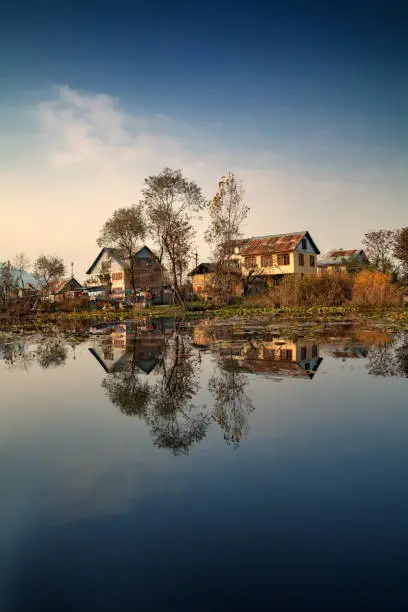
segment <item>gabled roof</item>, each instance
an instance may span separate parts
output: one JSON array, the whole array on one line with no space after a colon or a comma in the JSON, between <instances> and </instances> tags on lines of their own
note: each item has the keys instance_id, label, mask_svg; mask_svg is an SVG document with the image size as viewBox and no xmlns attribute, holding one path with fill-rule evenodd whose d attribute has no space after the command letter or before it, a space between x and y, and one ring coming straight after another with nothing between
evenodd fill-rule
<instances>
[{"instance_id":1,"label":"gabled roof","mask_svg":"<svg viewBox=\"0 0 408 612\"><path fill-rule=\"evenodd\" d=\"M187 276L193 276L199 274L215 273L217 270L222 271L224 266L218 267L216 263L210 262L212 263L201 263L192 270ZM241 276L241 271L233 267L231 267L229 272L238 276Z\"/></svg>"},{"instance_id":2,"label":"gabled roof","mask_svg":"<svg viewBox=\"0 0 408 612\"><path fill-rule=\"evenodd\" d=\"M351 249L347 250L339 249L333 249L326 254L322 259L318 261L318 266L338 265L358 263L358 259L361 258L363 261L368 262L368 259L362 249Z\"/></svg>"},{"instance_id":3,"label":"gabled roof","mask_svg":"<svg viewBox=\"0 0 408 612\"><path fill-rule=\"evenodd\" d=\"M123 260L120 250L115 248L107 247L103 247L94 261L86 272L86 274L91 274L93 270L98 263L105 252L109 254L111 257L113 259L123 267L127 267L127 264Z\"/></svg>"},{"instance_id":4,"label":"gabled roof","mask_svg":"<svg viewBox=\"0 0 408 612\"><path fill-rule=\"evenodd\" d=\"M115 248L111 247L103 247L94 261L90 267L85 274L91 274L93 270L98 263L105 252L109 254L116 262L124 268L128 268L129 264L123 257L120 249ZM153 251L147 246L143 244L136 252L134 258L137 259L145 259L144 254L150 254L153 258L157 259L157 257ZM146 250L149 253L145 253Z\"/></svg>"},{"instance_id":5,"label":"gabled roof","mask_svg":"<svg viewBox=\"0 0 408 612\"><path fill-rule=\"evenodd\" d=\"M244 256L265 254L269 253L290 252L295 250L303 238L307 238L314 250L316 254L320 253L316 245L310 235L308 231L292 233L260 236L248 238L240 249L240 255Z\"/></svg>"},{"instance_id":6,"label":"gabled roof","mask_svg":"<svg viewBox=\"0 0 408 612\"><path fill-rule=\"evenodd\" d=\"M74 282L75 286L79 289L83 288L82 287L82 286L75 278L71 277L72 278L65 278L48 283L48 291L51 293L58 293L62 291L68 283Z\"/></svg>"}]
</instances>

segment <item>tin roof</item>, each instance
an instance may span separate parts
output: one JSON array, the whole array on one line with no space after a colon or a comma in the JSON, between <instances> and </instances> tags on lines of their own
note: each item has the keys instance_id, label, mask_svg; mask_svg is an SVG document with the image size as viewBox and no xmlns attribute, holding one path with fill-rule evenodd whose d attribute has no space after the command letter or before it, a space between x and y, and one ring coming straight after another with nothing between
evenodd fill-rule
<instances>
[{"instance_id":1,"label":"tin roof","mask_svg":"<svg viewBox=\"0 0 408 612\"><path fill-rule=\"evenodd\" d=\"M334 249L325 254L322 259L318 261L318 266L338 265L356 263L356 262L361 254L361 260L369 262L363 250L361 249L350 249L346 250L340 249Z\"/></svg>"},{"instance_id":2,"label":"tin roof","mask_svg":"<svg viewBox=\"0 0 408 612\"><path fill-rule=\"evenodd\" d=\"M246 256L251 255L257 255L270 253L289 252L294 251L297 247L302 239L306 237L309 241L317 254L319 254L319 250L312 239L308 231L262 236L254 237L247 239L243 247L240 251L240 255Z\"/></svg>"}]
</instances>

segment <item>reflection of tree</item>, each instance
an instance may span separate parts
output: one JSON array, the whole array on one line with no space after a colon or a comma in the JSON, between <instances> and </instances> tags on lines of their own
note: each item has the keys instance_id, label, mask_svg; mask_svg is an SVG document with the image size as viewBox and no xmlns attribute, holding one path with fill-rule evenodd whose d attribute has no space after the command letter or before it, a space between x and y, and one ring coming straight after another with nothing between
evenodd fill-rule
<instances>
[{"instance_id":1,"label":"reflection of tree","mask_svg":"<svg viewBox=\"0 0 408 612\"><path fill-rule=\"evenodd\" d=\"M174 330L164 342L152 384L142 380L138 372L136 346L143 342L143 338L136 338L134 345L133 358L127 362L124 370L104 379L102 384L111 400L124 414L137 415L145 419L156 445L161 448L168 448L175 454L188 453L192 444L204 438L209 421L208 416L196 407L192 401L199 388L197 376L199 368L199 353L192 345L187 335Z\"/></svg>"},{"instance_id":2,"label":"reflection of tree","mask_svg":"<svg viewBox=\"0 0 408 612\"><path fill-rule=\"evenodd\" d=\"M7 342L0 344L0 349L3 361L12 369L17 368L28 370L35 361L43 368L58 367L64 365L67 357L67 347L59 341L52 339L47 339L38 345L28 343L24 341L16 342Z\"/></svg>"},{"instance_id":3,"label":"reflection of tree","mask_svg":"<svg viewBox=\"0 0 408 612\"><path fill-rule=\"evenodd\" d=\"M52 340L47 340L38 346L37 353L37 359L38 363L42 368L47 369L51 367L58 367L65 364L67 356L67 349L65 345L58 341Z\"/></svg>"},{"instance_id":4,"label":"reflection of tree","mask_svg":"<svg viewBox=\"0 0 408 612\"><path fill-rule=\"evenodd\" d=\"M136 416L145 417L145 410L150 394L150 389L147 382L142 382L138 374L136 348L136 343L133 341L132 352L132 359L127 362L123 371L118 372L104 379L102 385L113 404L119 407L122 413L129 416Z\"/></svg>"},{"instance_id":5,"label":"reflection of tree","mask_svg":"<svg viewBox=\"0 0 408 612\"><path fill-rule=\"evenodd\" d=\"M235 448L239 446L241 439L245 438L249 431L249 426L247 417L254 409L253 403L246 391L246 387L248 384L248 379L247 375L240 371L236 362L232 359L224 357L218 357L218 373L213 375L209 381L209 389L214 396L213 417L216 422L221 426L224 431L224 438L228 444L232 444Z\"/></svg>"},{"instance_id":6,"label":"reflection of tree","mask_svg":"<svg viewBox=\"0 0 408 612\"><path fill-rule=\"evenodd\" d=\"M395 376L408 377L408 334L404 333L395 337L392 342L376 346L371 346L368 355L368 373L377 376Z\"/></svg>"},{"instance_id":7,"label":"reflection of tree","mask_svg":"<svg viewBox=\"0 0 408 612\"><path fill-rule=\"evenodd\" d=\"M198 391L199 387L197 375L199 368L199 353L191 345L190 339L186 335L175 332L167 344L163 357L159 364L160 378L152 390L152 395L147 418L155 443L158 447L170 449L174 454L187 453L192 444L204 438L209 422L208 417L193 404L192 400Z\"/></svg>"},{"instance_id":8,"label":"reflection of tree","mask_svg":"<svg viewBox=\"0 0 408 612\"><path fill-rule=\"evenodd\" d=\"M34 354L27 350L27 344L24 342L2 342L0 345L0 352L2 355L2 359L4 362L10 369L19 368L26 370L30 368L34 360Z\"/></svg>"}]
</instances>

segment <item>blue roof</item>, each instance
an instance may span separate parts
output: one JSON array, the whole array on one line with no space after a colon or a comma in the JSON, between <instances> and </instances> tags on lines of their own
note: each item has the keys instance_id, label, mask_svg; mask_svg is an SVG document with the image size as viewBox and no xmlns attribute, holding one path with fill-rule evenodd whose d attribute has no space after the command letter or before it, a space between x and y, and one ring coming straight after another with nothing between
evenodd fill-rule
<instances>
[{"instance_id":1,"label":"blue roof","mask_svg":"<svg viewBox=\"0 0 408 612\"><path fill-rule=\"evenodd\" d=\"M31 272L26 272L20 273L20 271L13 268L10 268L13 278L14 283L20 288L22 288L22 281L23 283L23 287L27 287L27 285L31 285L35 288L39 289L41 287L41 283L37 277ZM4 264L0 264L0 270L1 270Z\"/></svg>"}]
</instances>

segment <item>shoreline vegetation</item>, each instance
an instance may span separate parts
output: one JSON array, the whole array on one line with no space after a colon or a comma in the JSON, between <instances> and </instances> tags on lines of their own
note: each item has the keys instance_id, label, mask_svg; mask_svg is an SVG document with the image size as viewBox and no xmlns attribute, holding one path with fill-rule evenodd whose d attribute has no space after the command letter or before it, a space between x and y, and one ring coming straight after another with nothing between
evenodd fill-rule
<instances>
[{"instance_id":1,"label":"shoreline vegetation","mask_svg":"<svg viewBox=\"0 0 408 612\"><path fill-rule=\"evenodd\" d=\"M386 331L390 333L408 330L408 308L389 308L377 309L357 307L351 305L339 306L287 307L271 308L242 303L218 307L195 303L187 310L177 306L155 306L145 309L112 310L108 311L38 313L34 315L21 317L0 316L0 335L23 335L36 333L45 334L53 334L57 331L63 335L73 336L79 339L90 335L89 327L94 326L130 322L142 323L153 319L172 318L176 323L189 325L206 320L209 324L254 326L287 334L291 336L308 336L318 334L330 335L347 326L363 328L369 330Z\"/></svg>"}]
</instances>

